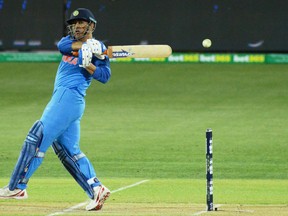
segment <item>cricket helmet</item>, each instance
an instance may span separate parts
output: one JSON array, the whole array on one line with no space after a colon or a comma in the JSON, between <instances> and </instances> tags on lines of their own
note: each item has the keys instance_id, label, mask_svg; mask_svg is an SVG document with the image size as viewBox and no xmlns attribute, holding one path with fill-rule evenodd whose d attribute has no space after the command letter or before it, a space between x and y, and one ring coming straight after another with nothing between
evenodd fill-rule
<instances>
[{"instance_id":1,"label":"cricket helmet","mask_svg":"<svg viewBox=\"0 0 288 216\"><path fill-rule=\"evenodd\" d=\"M69 24L71 24L74 22L72 21L79 20L83 20L88 22L88 23L92 22L96 25L97 22L93 14L89 9L83 8L79 8L72 12L72 13L70 17L66 22Z\"/></svg>"}]
</instances>

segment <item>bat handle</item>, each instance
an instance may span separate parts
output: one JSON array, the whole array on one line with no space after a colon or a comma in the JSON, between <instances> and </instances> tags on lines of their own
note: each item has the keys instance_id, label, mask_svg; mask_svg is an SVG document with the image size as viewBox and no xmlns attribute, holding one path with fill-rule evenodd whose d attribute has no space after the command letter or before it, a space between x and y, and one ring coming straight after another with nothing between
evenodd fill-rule
<instances>
[{"instance_id":1,"label":"bat handle","mask_svg":"<svg viewBox=\"0 0 288 216\"><path fill-rule=\"evenodd\" d=\"M80 56L79 55L78 51L72 51L72 55L76 57ZM108 55L108 50L109 49L105 50L102 54L103 55Z\"/></svg>"}]
</instances>

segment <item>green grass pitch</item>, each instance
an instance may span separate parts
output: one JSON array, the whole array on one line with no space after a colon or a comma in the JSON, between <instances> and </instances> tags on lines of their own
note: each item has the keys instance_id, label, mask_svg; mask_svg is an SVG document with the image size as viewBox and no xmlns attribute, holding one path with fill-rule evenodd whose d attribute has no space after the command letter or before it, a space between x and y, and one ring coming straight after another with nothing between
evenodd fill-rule
<instances>
[{"instance_id":1,"label":"green grass pitch","mask_svg":"<svg viewBox=\"0 0 288 216\"><path fill-rule=\"evenodd\" d=\"M288 200L288 165L287 161L288 145L287 111L288 107L288 66L284 64L275 65L245 64L213 64L111 63L112 75L110 82L104 85L94 81L87 92L86 108L81 127L81 149L94 164L98 177L112 190L147 179L147 183L112 195L100 215L196 215L205 209L205 170L205 132L207 128L213 128L214 186L214 202L220 204L219 210L212 215L266 215L286 215ZM54 80L58 63L0 63L0 70L0 141L0 187L4 186L7 182L15 164L24 139L30 127L41 115L52 94ZM30 198L24 201L0 200L0 215L48 215L54 212L61 211L86 200L86 196L66 172L50 148L43 163L31 179L28 190ZM69 215L91 215L81 208L71 211ZM11 206L19 206L21 210L15 209L11 212Z\"/></svg>"}]
</instances>

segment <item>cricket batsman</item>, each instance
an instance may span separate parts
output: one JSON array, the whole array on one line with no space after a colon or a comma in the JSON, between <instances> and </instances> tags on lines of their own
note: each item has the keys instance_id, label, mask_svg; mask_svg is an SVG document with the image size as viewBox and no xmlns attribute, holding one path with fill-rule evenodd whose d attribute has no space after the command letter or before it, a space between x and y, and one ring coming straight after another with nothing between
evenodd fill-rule
<instances>
[{"instance_id":1,"label":"cricket batsman","mask_svg":"<svg viewBox=\"0 0 288 216\"><path fill-rule=\"evenodd\" d=\"M79 147L80 135L80 123L85 107L85 97L87 89L90 85L93 78L104 84L110 79L111 73L110 65L108 56L101 54L107 49L103 43L93 38L92 34L96 27L96 21L94 16L90 10L83 8L77 8L67 20L69 35L61 39L58 44L58 49L63 55L56 75L53 94L43 113L41 118L35 122L28 133L21 150L18 160L11 176L9 184L5 187L0 189L0 199L21 199L28 198L26 189L29 179L41 164L48 148L51 146L56 154L67 170L88 195L91 200L89 204L86 206L86 210L100 210L106 200L109 196L110 192L98 179L92 164ZM76 57L74 52L78 52Z\"/></svg>"}]
</instances>

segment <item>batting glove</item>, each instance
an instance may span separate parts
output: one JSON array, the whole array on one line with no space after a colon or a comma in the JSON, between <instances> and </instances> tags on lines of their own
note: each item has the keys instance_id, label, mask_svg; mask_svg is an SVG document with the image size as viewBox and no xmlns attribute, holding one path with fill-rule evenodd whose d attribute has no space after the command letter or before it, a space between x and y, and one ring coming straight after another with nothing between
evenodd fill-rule
<instances>
[{"instance_id":1,"label":"batting glove","mask_svg":"<svg viewBox=\"0 0 288 216\"><path fill-rule=\"evenodd\" d=\"M104 54L103 56L102 53L102 45L98 40L94 39L89 39L86 41L87 45L91 48L93 54L99 59L104 60L105 58Z\"/></svg>"},{"instance_id":2,"label":"batting glove","mask_svg":"<svg viewBox=\"0 0 288 216\"><path fill-rule=\"evenodd\" d=\"M91 48L86 44L83 44L80 50L79 51L78 62L79 60L79 66L84 68L88 67L91 63L92 57L93 56Z\"/></svg>"}]
</instances>

